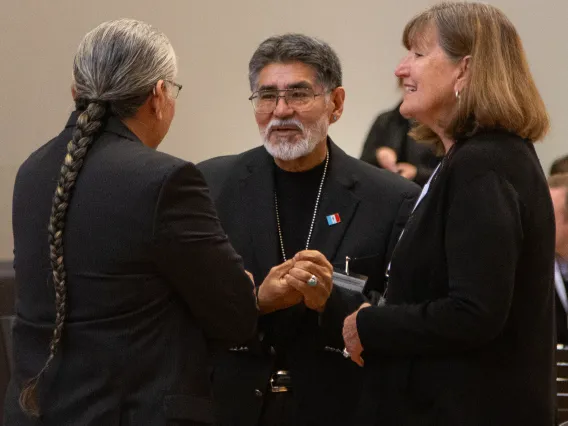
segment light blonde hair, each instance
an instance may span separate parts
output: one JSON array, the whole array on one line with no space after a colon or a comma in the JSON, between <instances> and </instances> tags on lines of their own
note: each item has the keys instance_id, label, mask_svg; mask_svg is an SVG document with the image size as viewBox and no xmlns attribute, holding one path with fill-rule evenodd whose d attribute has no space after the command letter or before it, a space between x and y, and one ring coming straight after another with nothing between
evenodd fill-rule
<instances>
[{"instance_id":1,"label":"light blonde hair","mask_svg":"<svg viewBox=\"0 0 568 426\"><path fill-rule=\"evenodd\" d=\"M516 30L508 18L497 8L487 4L463 2L444 2L433 6L416 16L406 25L403 35L403 43L408 50L418 42L430 28L436 29L440 46L450 59L456 62L471 54L468 80L457 102L453 115L446 129L447 136L456 139L460 137L473 135L480 128L503 128L532 141L542 140L549 128L549 120L544 103L537 89L529 69L522 43ZM441 146L440 138L433 130L422 124L418 124L410 131L410 136L419 141L429 141Z\"/></svg>"}]
</instances>

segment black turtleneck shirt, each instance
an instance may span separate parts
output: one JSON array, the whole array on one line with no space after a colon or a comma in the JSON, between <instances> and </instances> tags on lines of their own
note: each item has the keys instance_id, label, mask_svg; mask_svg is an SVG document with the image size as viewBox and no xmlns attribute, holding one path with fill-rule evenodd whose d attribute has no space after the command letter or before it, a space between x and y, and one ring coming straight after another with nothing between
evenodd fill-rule
<instances>
[{"instance_id":1,"label":"black turtleneck shirt","mask_svg":"<svg viewBox=\"0 0 568 426\"><path fill-rule=\"evenodd\" d=\"M276 195L278 199L278 209L284 247L287 259L291 259L298 252L305 249L314 211L317 196L325 165L325 161L310 170L299 172L290 172L283 170L276 165L274 174ZM316 221L321 219L321 214L317 213ZM318 249L310 244L309 249ZM282 251L279 246L279 254ZM323 190L325 192L325 182Z\"/></svg>"}]
</instances>

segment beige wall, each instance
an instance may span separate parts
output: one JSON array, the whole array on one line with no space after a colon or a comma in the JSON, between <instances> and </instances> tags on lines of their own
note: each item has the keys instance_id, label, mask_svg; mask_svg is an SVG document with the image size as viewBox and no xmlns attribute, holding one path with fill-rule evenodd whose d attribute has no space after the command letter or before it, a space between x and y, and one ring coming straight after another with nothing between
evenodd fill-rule
<instances>
[{"instance_id":1,"label":"beige wall","mask_svg":"<svg viewBox=\"0 0 568 426\"><path fill-rule=\"evenodd\" d=\"M248 100L247 67L249 58L258 43L267 36L282 32L302 32L325 39L335 48L342 60L347 98L344 116L332 127L331 135L348 153L358 156L369 126L378 112L394 105L397 100L393 70L403 51L400 42L401 31L406 21L415 13L433 2L426 0L291 0L277 2L265 0L179 0L175 1L121 0L78 1L74 0L1 0L0 25L0 121L2 152L0 159L0 259L10 259L12 255L11 219L11 198L13 182L19 164L34 150L61 130L71 109L69 88L73 54L82 36L101 21L122 17L131 17L148 21L169 35L179 57L180 68L179 81L184 87L177 104L177 116L170 133L160 149L195 162L217 155L239 152L257 145L259 140ZM568 132L568 119L562 114L568 94L567 0L493 0L513 21L523 38L531 66L552 118L552 130L545 143L538 145L538 153L546 169L554 157L568 152L568 144L564 139Z\"/></svg>"}]
</instances>

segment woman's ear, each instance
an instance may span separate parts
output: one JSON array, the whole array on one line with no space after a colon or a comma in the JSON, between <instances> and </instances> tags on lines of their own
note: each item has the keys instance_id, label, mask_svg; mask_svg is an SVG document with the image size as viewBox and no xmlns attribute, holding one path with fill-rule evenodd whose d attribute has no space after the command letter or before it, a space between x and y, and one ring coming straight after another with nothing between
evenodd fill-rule
<instances>
[{"instance_id":1,"label":"woman's ear","mask_svg":"<svg viewBox=\"0 0 568 426\"><path fill-rule=\"evenodd\" d=\"M466 87L470 77L471 62L472 58L470 54L461 59L458 67L459 71L458 77L455 86L455 91L459 93Z\"/></svg>"}]
</instances>

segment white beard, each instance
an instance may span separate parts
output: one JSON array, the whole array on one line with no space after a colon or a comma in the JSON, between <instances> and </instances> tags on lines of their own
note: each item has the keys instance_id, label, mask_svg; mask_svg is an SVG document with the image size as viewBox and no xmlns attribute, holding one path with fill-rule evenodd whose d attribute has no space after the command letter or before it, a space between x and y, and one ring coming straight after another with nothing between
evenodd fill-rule
<instances>
[{"instance_id":1,"label":"white beard","mask_svg":"<svg viewBox=\"0 0 568 426\"><path fill-rule=\"evenodd\" d=\"M283 161L291 161L305 156L313 152L317 145L326 137L329 124L325 115L312 126L306 129L299 120L295 119L282 120L276 119L271 120L264 130L261 131L261 135L265 149L273 157ZM304 137L296 142L291 142L285 137L279 138L274 142L270 141L268 136L272 128L281 126L294 126L299 128L302 132Z\"/></svg>"}]
</instances>

